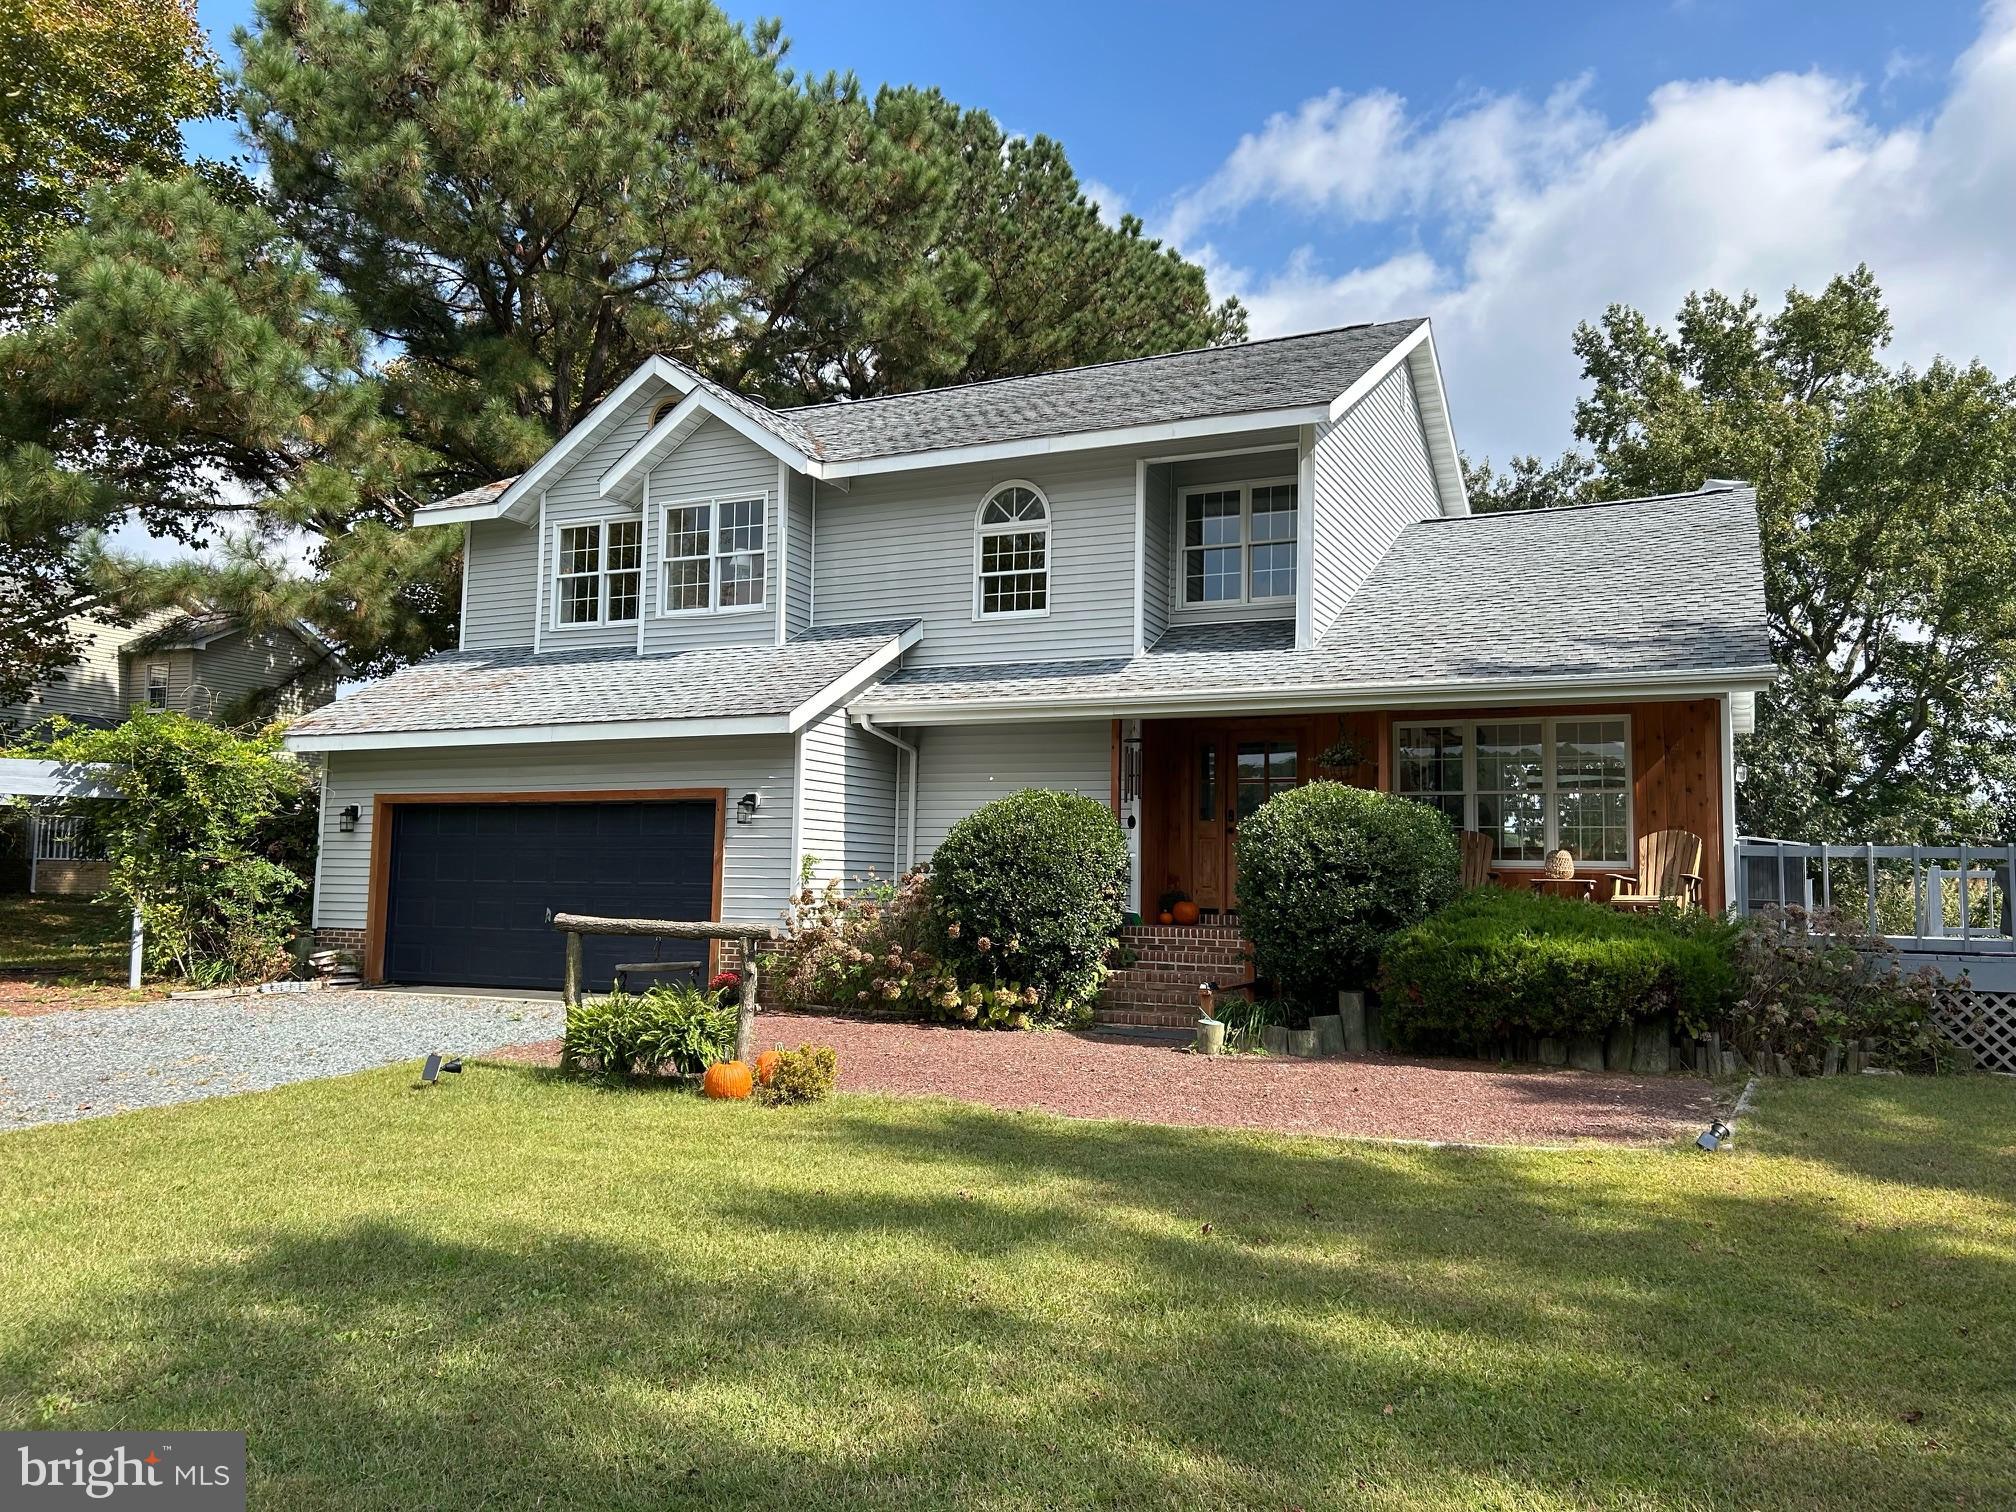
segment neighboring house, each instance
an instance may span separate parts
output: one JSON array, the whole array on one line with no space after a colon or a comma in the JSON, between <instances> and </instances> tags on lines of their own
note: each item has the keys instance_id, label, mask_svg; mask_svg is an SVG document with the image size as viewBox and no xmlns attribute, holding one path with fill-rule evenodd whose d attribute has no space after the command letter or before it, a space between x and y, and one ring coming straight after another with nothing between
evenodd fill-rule
<instances>
[{"instance_id":1,"label":"neighboring house","mask_svg":"<svg viewBox=\"0 0 2016 1512\"><path fill-rule=\"evenodd\" d=\"M881 875L928 858L951 824L991 798L1031 785L1076 790L1113 804L1134 851L1131 906L1152 911L1165 889L1185 890L1223 927L1237 908L1231 843L1244 813L1355 748L1362 761L1337 775L1420 797L1494 838L1505 871L1540 867L1546 849L1567 842L1587 869L1629 869L1639 833L1677 825L1708 838L1708 901L1720 906L1733 836L1732 739L1771 673L1754 500L1745 486L1551 512L1471 517L1428 322L1414 319L852 403L776 411L714 386L675 361L650 359L524 475L439 502L417 522L467 530L462 643L297 722L288 742L328 760L315 918L323 943L357 947L368 977L474 986L554 986L562 957L546 909L664 917L775 918L810 854L815 877ZM606 941L588 963L598 986L632 943Z\"/></svg>"},{"instance_id":2,"label":"neighboring house","mask_svg":"<svg viewBox=\"0 0 2016 1512\"><path fill-rule=\"evenodd\" d=\"M227 615L158 611L131 625L108 625L82 613L71 624L80 645L81 658L19 704L0 707L0 727L22 728L58 714L88 725L109 726L123 722L134 709L168 709L206 720L299 714L329 701L347 668L339 656L306 625L255 633Z\"/></svg>"},{"instance_id":3,"label":"neighboring house","mask_svg":"<svg viewBox=\"0 0 2016 1512\"><path fill-rule=\"evenodd\" d=\"M159 611L129 626L108 625L81 613L71 625L80 645L81 658L20 704L0 707L0 738L57 715L103 728L123 722L134 709L166 709L213 721L299 714L329 701L347 666L308 625L254 633L226 615ZM103 887L105 864L80 848L71 827L62 821L31 819L28 825L31 892L87 895Z\"/></svg>"}]
</instances>

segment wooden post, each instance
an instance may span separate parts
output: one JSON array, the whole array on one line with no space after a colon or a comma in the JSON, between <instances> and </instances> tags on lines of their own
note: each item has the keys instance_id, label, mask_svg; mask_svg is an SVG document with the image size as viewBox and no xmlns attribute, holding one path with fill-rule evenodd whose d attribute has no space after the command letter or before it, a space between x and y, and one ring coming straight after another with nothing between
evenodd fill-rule
<instances>
[{"instance_id":1,"label":"wooden post","mask_svg":"<svg viewBox=\"0 0 2016 1512\"><path fill-rule=\"evenodd\" d=\"M565 936L565 966L563 988L563 1004L569 1011L580 1004L582 978L582 944L580 932L569 930Z\"/></svg>"},{"instance_id":2,"label":"wooden post","mask_svg":"<svg viewBox=\"0 0 2016 1512\"><path fill-rule=\"evenodd\" d=\"M757 1005L758 970L755 963L754 940L745 938L743 942L743 957L739 992L736 1058L753 1066L753 1046Z\"/></svg>"}]
</instances>

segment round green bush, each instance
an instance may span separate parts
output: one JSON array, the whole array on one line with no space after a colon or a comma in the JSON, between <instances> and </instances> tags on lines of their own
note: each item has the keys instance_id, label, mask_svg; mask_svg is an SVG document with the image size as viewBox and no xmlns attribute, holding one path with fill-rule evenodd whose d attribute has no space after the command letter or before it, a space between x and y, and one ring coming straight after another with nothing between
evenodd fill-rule
<instances>
[{"instance_id":1,"label":"round green bush","mask_svg":"<svg viewBox=\"0 0 2016 1512\"><path fill-rule=\"evenodd\" d=\"M1090 1000L1102 980L1105 955L1121 924L1129 859L1124 834L1106 805L1080 794L1030 789L990 802L954 825L939 846L931 863L932 897L943 957L962 981L1018 985L1037 1000L1028 1006L1046 1015L1061 1015Z\"/></svg>"},{"instance_id":2,"label":"round green bush","mask_svg":"<svg viewBox=\"0 0 2016 1512\"><path fill-rule=\"evenodd\" d=\"M1275 796L1240 823L1236 844L1240 924L1254 948L1257 971L1312 1008L1331 1002L1334 992L1368 986L1386 941L1452 899L1460 882L1460 856L1453 830L1440 812L1410 799L1320 780Z\"/></svg>"}]
</instances>

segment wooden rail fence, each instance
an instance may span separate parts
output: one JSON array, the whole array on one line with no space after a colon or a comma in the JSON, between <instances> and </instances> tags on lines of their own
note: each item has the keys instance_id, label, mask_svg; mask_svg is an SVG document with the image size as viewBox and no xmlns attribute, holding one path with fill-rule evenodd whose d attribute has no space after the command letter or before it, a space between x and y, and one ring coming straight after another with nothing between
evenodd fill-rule
<instances>
[{"instance_id":1,"label":"wooden rail fence","mask_svg":"<svg viewBox=\"0 0 2016 1512\"><path fill-rule=\"evenodd\" d=\"M570 1010L580 1002L582 983L582 935L709 940L738 940L743 943L738 1006L737 1059L748 1061L753 1047L758 981L756 942L777 939L778 926L768 923L626 919L559 913L551 916L552 926L566 935L563 1002Z\"/></svg>"}]
</instances>

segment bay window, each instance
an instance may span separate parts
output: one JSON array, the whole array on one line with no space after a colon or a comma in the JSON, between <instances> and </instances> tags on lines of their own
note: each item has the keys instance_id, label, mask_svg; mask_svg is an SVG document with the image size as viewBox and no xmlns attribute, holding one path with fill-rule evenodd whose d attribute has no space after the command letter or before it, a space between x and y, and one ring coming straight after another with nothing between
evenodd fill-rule
<instances>
[{"instance_id":1,"label":"bay window","mask_svg":"<svg viewBox=\"0 0 2016 1512\"><path fill-rule=\"evenodd\" d=\"M1551 850L1564 846L1585 866L1628 866L1632 859L1629 721L1625 716L1416 722L1396 726L1395 791L1435 806L1458 827L1490 835L1497 861L1514 866L1540 864Z\"/></svg>"}]
</instances>

